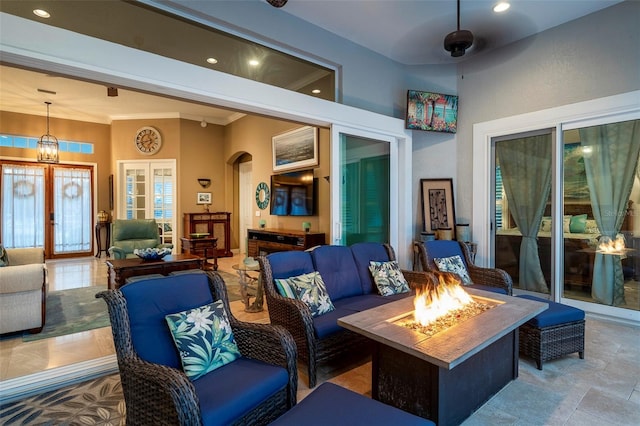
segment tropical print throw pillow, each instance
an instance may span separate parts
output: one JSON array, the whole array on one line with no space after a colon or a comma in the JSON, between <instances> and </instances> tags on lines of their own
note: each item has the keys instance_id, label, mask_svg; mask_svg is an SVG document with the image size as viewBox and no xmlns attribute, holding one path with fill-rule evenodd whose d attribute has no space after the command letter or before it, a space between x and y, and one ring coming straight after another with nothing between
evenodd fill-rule
<instances>
[{"instance_id":1,"label":"tropical print throw pillow","mask_svg":"<svg viewBox=\"0 0 640 426\"><path fill-rule=\"evenodd\" d=\"M401 293L405 293L410 290L409 285L399 268L397 261L380 262L374 261L370 261L369 269L372 275L379 292L383 296L388 296Z\"/></svg>"},{"instance_id":2,"label":"tropical print throw pillow","mask_svg":"<svg viewBox=\"0 0 640 426\"><path fill-rule=\"evenodd\" d=\"M438 267L439 270L443 272L449 272L457 274L460 278L463 284L466 285L473 284L465 265L459 255L443 258L435 258L434 261Z\"/></svg>"},{"instance_id":3,"label":"tropical print throw pillow","mask_svg":"<svg viewBox=\"0 0 640 426\"><path fill-rule=\"evenodd\" d=\"M232 330L222 300L200 307L165 316L174 341L179 351L184 372L191 380L195 380L213 370L234 361L241 356L234 338Z\"/></svg>"},{"instance_id":4,"label":"tropical print throw pillow","mask_svg":"<svg viewBox=\"0 0 640 426\"><path fill-rule=\"evenodd\" d=\"M296 294L296 298L302 301L310 308L312 316L315 317L333 311L335 308L329 296L325 285L319 272L315 271L310 273L288 278L287 282Z\"/></svg>"},{"instance_id":5,"label":"tropical print throw pillow","mask_svg":"<svg viewBox=\"0 0 640 426\"><path fill-rule=\"evenodd\" d=\"M0 244L0 267L8 266L8 255L3 245Z\"/></svg>"}]
</instances>

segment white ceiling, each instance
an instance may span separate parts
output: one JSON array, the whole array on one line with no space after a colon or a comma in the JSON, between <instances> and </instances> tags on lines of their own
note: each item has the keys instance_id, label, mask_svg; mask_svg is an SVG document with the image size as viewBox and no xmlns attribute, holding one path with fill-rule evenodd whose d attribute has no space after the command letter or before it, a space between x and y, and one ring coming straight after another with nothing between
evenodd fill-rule
<instances>
[{"instance_id":1,"label":"white ceiling","mask_svg":"<svg viewBox=\"0 0 640 426\"><path fill-rule=\"evenodd\" d=\"M456 0L290 0L280 11L303 19L399 62L407 64L433 64L464 60L474 55L512 42L620 2L616 0L511 0L512 5L507 13L497 16L491 9L497 0L461 0L461 28L471 30L476 38L475 46L463 57L454 59L443 49L443 40L446 34L456 29ZM51 116L92 122L107 123L117 119L172 118L177 117L225 125L243 115L237 112L120 89L118 97L107 97L105 86L0 65L0 110L39 115L46 115L45 101L51 101ZM56 94L41 92L36 89L43 89Z\"/></svg>"},{"instance_id":2,"label":"white ceiling","mask_svg":"<svg viewBox=\"0 0 640 426\"><path fill-rule=\"evenodd\" d=\"M446 63L464 60L472 55L502 46L616 4L622 0L510 0L511 6L506 12L499 14L491 10L498 0L461 0L461 29L470 30L474 35L474 45L462 58L453 58L442 48L445 35L457 29L456 0L288 0L282 11L302 19L401 63L410 65Z\"/></svg>"}]
</instances>

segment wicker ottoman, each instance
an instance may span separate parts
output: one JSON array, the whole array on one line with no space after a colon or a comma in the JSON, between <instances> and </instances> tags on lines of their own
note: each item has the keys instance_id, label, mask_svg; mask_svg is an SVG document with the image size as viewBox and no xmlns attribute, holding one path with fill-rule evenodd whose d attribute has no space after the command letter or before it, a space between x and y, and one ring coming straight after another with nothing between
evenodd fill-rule
<instances>
[{"instance_id":1,"label":"wicker ottoman","mask_svg":"<svg viewBox=\"0 0 640 426\"><path fill-rule=\"evenodd\" d=\"M584 359L584 351L585 313L580 309L533 296L525 295L519 295L518 297L548 303L549 308L524 324L519 329L519 353L535 359L538 369L542 370L543 362L577 352L580 359Z\"/></svg>"},{"instance_id":2,"label":"wicker ottoman","mask_svg":"<svg viewBox=\"0 0 640 426\"><path fill-rule=\"evenodd\" d=\"M360 425L369 425L436 426L433 422L364 396L342 387L326 381L300 402L269 425L315 426L342 425L356 426Z\"/></svg>"}]
</instances>

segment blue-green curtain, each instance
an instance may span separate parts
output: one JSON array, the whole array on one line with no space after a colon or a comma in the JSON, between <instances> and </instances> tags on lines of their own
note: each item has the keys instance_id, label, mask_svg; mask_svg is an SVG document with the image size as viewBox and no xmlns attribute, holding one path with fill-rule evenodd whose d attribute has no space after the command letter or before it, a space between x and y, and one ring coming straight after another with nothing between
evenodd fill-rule
<instances>
[{"instance_id":1,"label":"blue-green curtain","mask_svg":"<svg viewBox=\"0 0 640 426\"><path fill-rule=\"evenodd\" d=\"M615 239L623 223L640 153L640 120L636 120L590 127L579 130L593 214L602 236ZM624 279L620 255L596 253L593 270L592 293L594 300L607 305L617 306L625 303L624 290Z\"/></svg>"},{"instance_id":2,"label":"blue-green curtain","mask_svg":"<svg viewBox=\"0 0 640 426\"><path fill-rule=\"evenodd\" d=\"M524 289L544 293L549 292L541 267L538 249L537 236L551 188L552 151L551 134L501 141L496 144L496 153L501 171L504 188L509 205L509 209L522 235L519 264L519 286Z\"/></svg>"}]
</instances>

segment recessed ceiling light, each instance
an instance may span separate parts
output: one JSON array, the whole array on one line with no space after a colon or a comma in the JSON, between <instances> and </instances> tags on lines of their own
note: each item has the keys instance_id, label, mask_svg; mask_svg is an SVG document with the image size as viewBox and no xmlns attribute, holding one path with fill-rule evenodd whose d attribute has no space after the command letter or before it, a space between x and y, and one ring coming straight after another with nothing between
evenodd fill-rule
<instances>
[{"instance_id":1,"label":"recessed ceiling light","mask_svg":"<svg viewBox=\"0 0 640 426\"><path fill-rule=\"evenodd\" d=\"M210 64L217 64L218 62L218 60L216 58L210 57L206 59L206 62Z\"/></svg>"},{"instance_id":2,"label":"recessed ceiling light","mask_svg":"<svg viewBox=\"0 0 640 426\"><path fill-rule=\"evenodd\" d=\"M249 61L249 65L253 66L257 66L261 63L259 61L254 59Z\"/></svg>"},{"instance_id":3,"label":"recessed ceiling light","mask_svg":"<svg viewBox=\"0 0 640 426\"><path fill-rule=\"evenodd\" d=\"M51 16L46 10L40 9L34 9L33 12L36 16L43 18L48 18Z\"/></svg>"},{"instance_id":4,"label":"recessed ceiling light","mask_svg":"<svg viewBox=\"0 0 640 426\"><path fill-rule=\"evenodd\" d=\"M497 13L500 13L505 11L509 9L510 7L510 3L506 2L500 2L494 6L493 11Z\"/></svg>"},{"instance_id":5,"label":"recessed ceiling light","mask_svg":"<svg viewBox=\"0 0 640 426\"><path fill-rule=\"evenodd\" d=\"M313 88L312 93L317 94L321 93L321 90L319 89L314 89Z\"/></svg>"}]
</instances>

